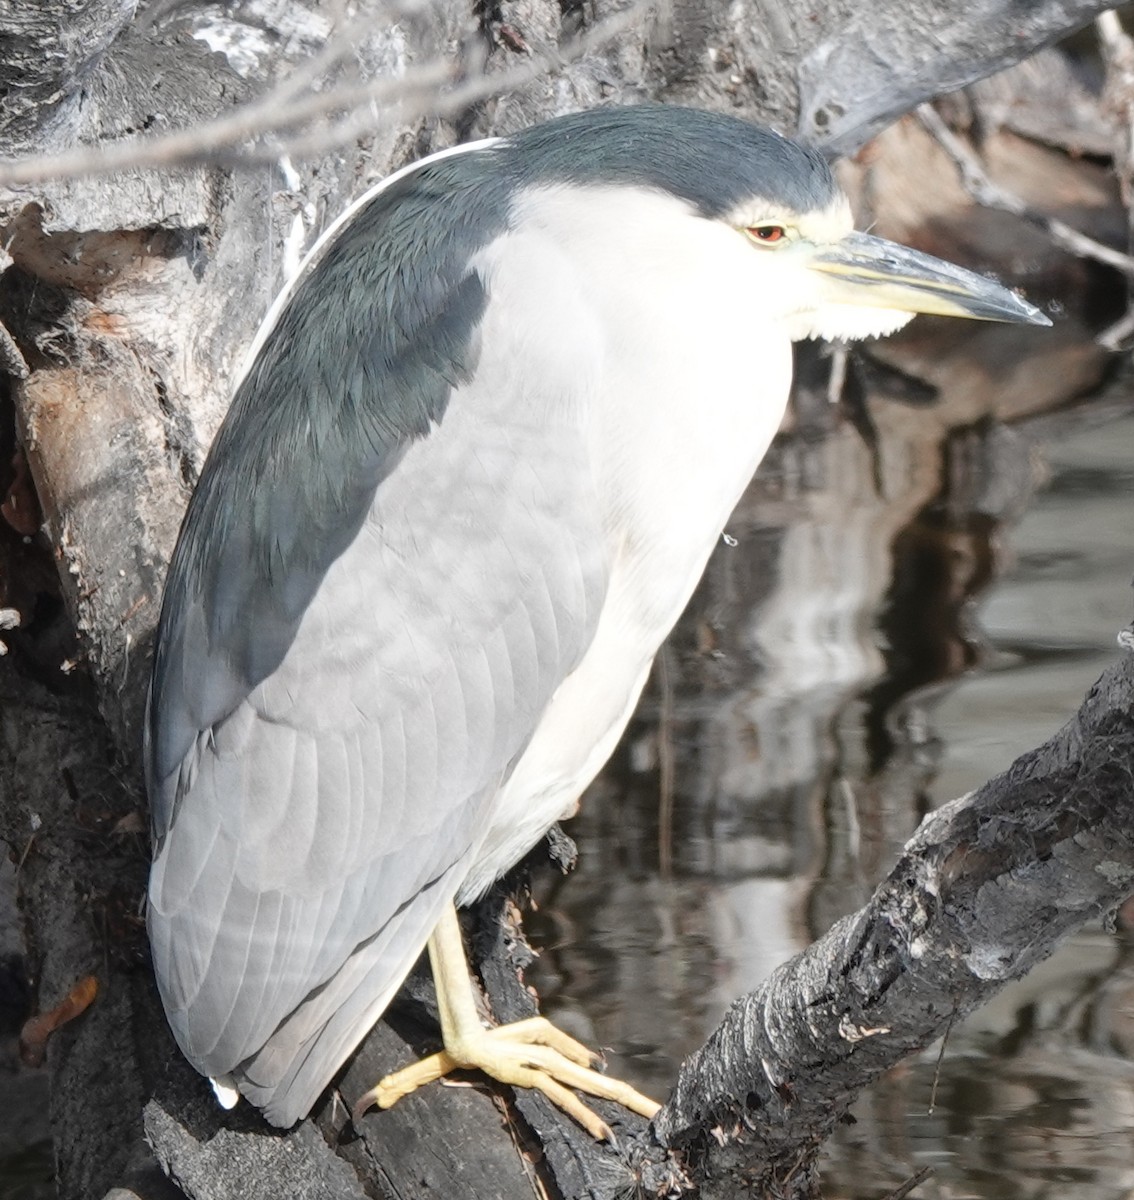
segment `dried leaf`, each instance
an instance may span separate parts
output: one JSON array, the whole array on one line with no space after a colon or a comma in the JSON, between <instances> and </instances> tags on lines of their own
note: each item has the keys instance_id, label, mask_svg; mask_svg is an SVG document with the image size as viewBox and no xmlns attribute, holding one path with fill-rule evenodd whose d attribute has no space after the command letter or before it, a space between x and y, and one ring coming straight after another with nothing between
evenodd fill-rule
<instances>
[{"instance_id":1,"label":"dried leaf","mask_svg":"<svg viewBox=\"0 0 1134 1200\"><path fill-rule=\"evenodd\" d=\"M56 1029L79 1016L88 1008L97 996L98 982L94 975L87 975L77 982L58 1005L46 1013L39 1014L28 1019L22 1028L19 1041L21 1059L25 1065L34 1067L41 1066L46 1056L47 1040Z\"/></svg>"},{"instance_id":2,"label":"dried leaf","mask_svg":"<svg viewBox=\"0 0 1134 1200\"><path fill-rule=\"evenodd\" d=\"M112 833L116 835L139 834L145 832L146 826L141 813L133 811L120 818L113 826Z\"/></svg>"}]
</instances>

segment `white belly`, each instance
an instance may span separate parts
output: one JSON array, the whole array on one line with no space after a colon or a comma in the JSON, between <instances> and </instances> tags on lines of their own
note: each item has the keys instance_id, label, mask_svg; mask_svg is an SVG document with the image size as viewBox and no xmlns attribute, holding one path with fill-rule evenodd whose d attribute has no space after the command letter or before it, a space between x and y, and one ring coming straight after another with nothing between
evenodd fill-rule
<instances>
[{"instance_id":1,"label":"white belly","mask_svg":"<svg viewBox=\"0 0 1134 1200\"><path fill-rule=\"evenodd\" d=\"M790 352L785 342L782 363L762 362L766 377L711 415L701 405L689 408L691 420L659 429L655 444L635 443L633 461L647 466L639 473L623 468L604 494L619 497L610 516L608 535L612 550L610 584L592 644L579 665L556 692L530 742L494 804L490 827L458 900L463 903L475 898L523 856L555 821L573 815L580 796L611 755L634 710L659 647L683 611L729 517L779 425L790 384ZM783 396L775 411L758 411L755 392Z\"/></svg>"},{"instance_id":2,"label":"white belly","mask_svg":"<svg viewBox=\"0 0 1134 1200\"><path fill-rule=\"evenodd\" d=\"M574 367L560 383L574 389L587 380L581 420L608 554L609 586L590 649L555 693L525 750L492 807L489 828L459 897L464 902L479 894L522 856L556 820L573 812L579 796L611 754L636 704L657 650L684 609L726 521L780 425L791 383L790 332L761 306L769 301L752 266L753 255L740 234L718 222L695 220L675 200L647 192L602 194L600 204L586 205L576 191L562 195L563 220L555 219L556 196L546 193L519 235L509 235L509 253L484 255L493 296L509 298L509 314L530 314L534 342L548 335L538 316L548 308L537 281L555 278L557 303L576 305L575 317L551 322L560 346L574 352ZM633 204L623 220L611 219L619 203Z\"/></svg>"}]
</instances>

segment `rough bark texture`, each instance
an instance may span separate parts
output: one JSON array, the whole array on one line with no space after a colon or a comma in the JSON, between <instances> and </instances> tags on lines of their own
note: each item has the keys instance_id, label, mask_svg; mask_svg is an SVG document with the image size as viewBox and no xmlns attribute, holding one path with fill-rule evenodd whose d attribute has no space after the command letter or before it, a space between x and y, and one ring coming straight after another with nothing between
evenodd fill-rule
<instances>
[{"instance_id":1,"label":"rough bark texture","mask_svg":"<svg viewBox=\"0 0 1134 1200\"><path fill-rule=\"evenodd\" d=\"M748 1187L772 1189L776 1195L809 1195L807 1145L829 1133L863 1087L905 1057L928 1045L1010 980L1020 977L1051 953L1062 937L1092 919L1115 911L1134 889L1134 652L1128 650L1090 691L1077 715L1049 742L1018 759L1003 775L927 817L867 906L836 923L826 936L778 971L762 989L737 1001L707 1045L684 1064L673 1094L653 1125L653 1133L672 1149L679 1149L702 1185L701 1196L732 1197Z\"/></svg>"},{"instance_id":2,"label":"rough bark texture","mask_svg":"<svg viewBox=\"0 0 1134 1200\"><path fill-rule=\"evenodd\" d=\"M959 9L928 0L864 5L846 0L806 5L757 0L737 5L675 3L659 24L651 75L667 98L713 107L731 107L819 144L834 154L850 154L896 118L926 98L954 90L1018 62L1090 21L1104 6L1078 0L1053 0L1025 5L986 0Z\"/></svg>"},{"instance_id":3,"label":"rough bark texture","mask_svg":"<svg viewBox=\"0 0 1134 1200\"><path fill-rule=\"evenodd\" d=\"M1041 953L1022 908L1034 880L1071 889L1042 930L1044 937L1113 903L1129 876L1128 844L1098 810L1130 800L1127 727L1104 706L1129 705L1127 666L1120 668L1060 742L925 830L870 911L848 921L758 998L742 1002L711 1047L691 1063L653 1132L617 1113L619 1148L594 1147L538 1097L437 1087L349 1133L337 1092L294 1134L277 1135L246 1109L225 1116L171 1046L147 973L140 911L147 857L137 765L137 733L162 575L184 503L252 333L294 259L355 193L403 161L467 135L495 133L605 99L653 98L719 107L807 134L833 151L848 152L909 105L1007 65L1089 20L1105 3L986 1L946 20L933 0L809 4L680 0L611 45L446 122L376 120L371 136L279 170L199 167L0 189L0 320L20 355L6 354L19 437L42 507L44 535L4 543L5 597L23 619L0 670L5 755L0 765L0 834L18 857L40 1009L52 1007L80 974L95 972L102 990L94 1007L49 1043L60 1196L96 1198L118 1183L134 1194L207 1196L526 1196L536 1180L554 1196L608 1196L638 1181L657 1191L703 1183L705 1195L723 1195L742 1178L773 1178L804 1192L816 1143L857 1088ZM46 0L0 16L4 94L0 149L5 158L183 127L214 117L286 74L326 36L327 12L289 0L228 5L222 32L245 40L230 61L195 36L217 15L211 5L155 5L132 19L132 4ZM566 39L580 10L542 0L503 0L485 16L477 6L443 2L395 25L382 13L339 75L351 80L440 58L473 62L487 48L489 73ZM340 1082L350 1101L395 1059L431 1041L432 1027L413 998L376 1031ZM497 906L479 925L505 940L482 956L494 1003L502 1019L531 1004L517 973L524 951ZM1045 838L1045 859L1018 857L1032 830ZM800 1026L799 995L822 999L809 1016ZM759 1009L771 1034L738 1025ZM619 6L600 2L585 11L598 20ZM996 816L1010 794L1013 816Z\"/></svg>"}]
</instances>

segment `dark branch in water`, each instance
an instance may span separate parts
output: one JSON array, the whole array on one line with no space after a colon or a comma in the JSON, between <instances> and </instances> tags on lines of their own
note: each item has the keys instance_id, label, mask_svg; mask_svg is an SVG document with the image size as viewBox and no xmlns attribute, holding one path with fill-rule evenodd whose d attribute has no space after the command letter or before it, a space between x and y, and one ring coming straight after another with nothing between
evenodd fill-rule
<instances>
[{"instance_id":1,"label":"dark branch in water","mask_svg":"<svg viewBox=\"0 0 1134 1200\"><path fill-rule=\"evenodd\" d=\"M654 1161L666 1163L665 1146L701 1184L700 1196L735 1196L742 1187L784 1196L813 1195L815 1154L862 1089L899 1062L942 1036L951 1023L989 1000L1006 982L1021 977L1083 924L1113 911L1134 891L1134 654L1128 652L1096 682L1073 719L1047 743L1017 759L1004 774L928 816L870 902L780 969L758 990L736 1001L706 1045L683 1064L673 1095L653 1122Z\"/></svg>"}]
</instances>

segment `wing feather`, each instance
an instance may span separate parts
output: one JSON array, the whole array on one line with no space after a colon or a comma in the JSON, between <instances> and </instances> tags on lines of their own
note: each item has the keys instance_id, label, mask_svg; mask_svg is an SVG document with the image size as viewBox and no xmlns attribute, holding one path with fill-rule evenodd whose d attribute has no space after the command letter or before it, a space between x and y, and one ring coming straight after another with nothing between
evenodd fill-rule
<instances>
[{"instance_id":1,"label":"wing feather","mask_svg":"<svg viewBox=\"0 0 1134 1200\"><path fill-rule=\"evenodd\" d=\"M592 638L607 569L578 421L549 419L502 447L494 431L510 419L498 394L482 392L473 380L451 395L443 421L407 449L378 488L354 538L328 566L275 670L261 680L248 679L226 713L201 728L180 728L185 713L207 711L213 694L234 695L234 671L225 640L205 640L193 665L200 692L175 701L170 739L191 749L152 785L169 792L150 892L155 965L172 1027L187 1056L206 1075L230 1078L284 1125L300 1117L385 1005L421 951L442 907L458 890L485 832L492 799L526 744L555 689L581 658ZM210 574L183 570L177 586L198 591L184 607L208 612ZM227 585L244 597L247 621L255 622L261 581ZM216 688L209 674L215 661L223 682ZM188 646L166 651L189 659Z\"/></svg>"},{"instance_id":2,"label":"wing feather","mask_svg":"<svg viewBox=\"0 0 1134 1200\"><path fill-rule=\"evenodd\" d=\"M155 969L173 1032L188 1058L206 1075L231 1078L278 1124L297 1120L385 1007L474 863L497 792L531 737L549 700L590 645L609 569L587 457L584 364L594 358L525 311L502 314L492 307L492 253L470 266L469 239L503 236L507 203L485 204L484 189L498 186L487 158L481 191L452 188L444 163L406 177L359 212L297 288L241 385L194 495L169 572L147 717L146 763L155 838L149 921ZM403 230L431 228L429 243L391 245L385 230L395 219ZM584 343L589 317L561 301L562 328ZM548 401L520 384L519 357L527 379L546 380Z\"/></svg>"}]
</instances>

